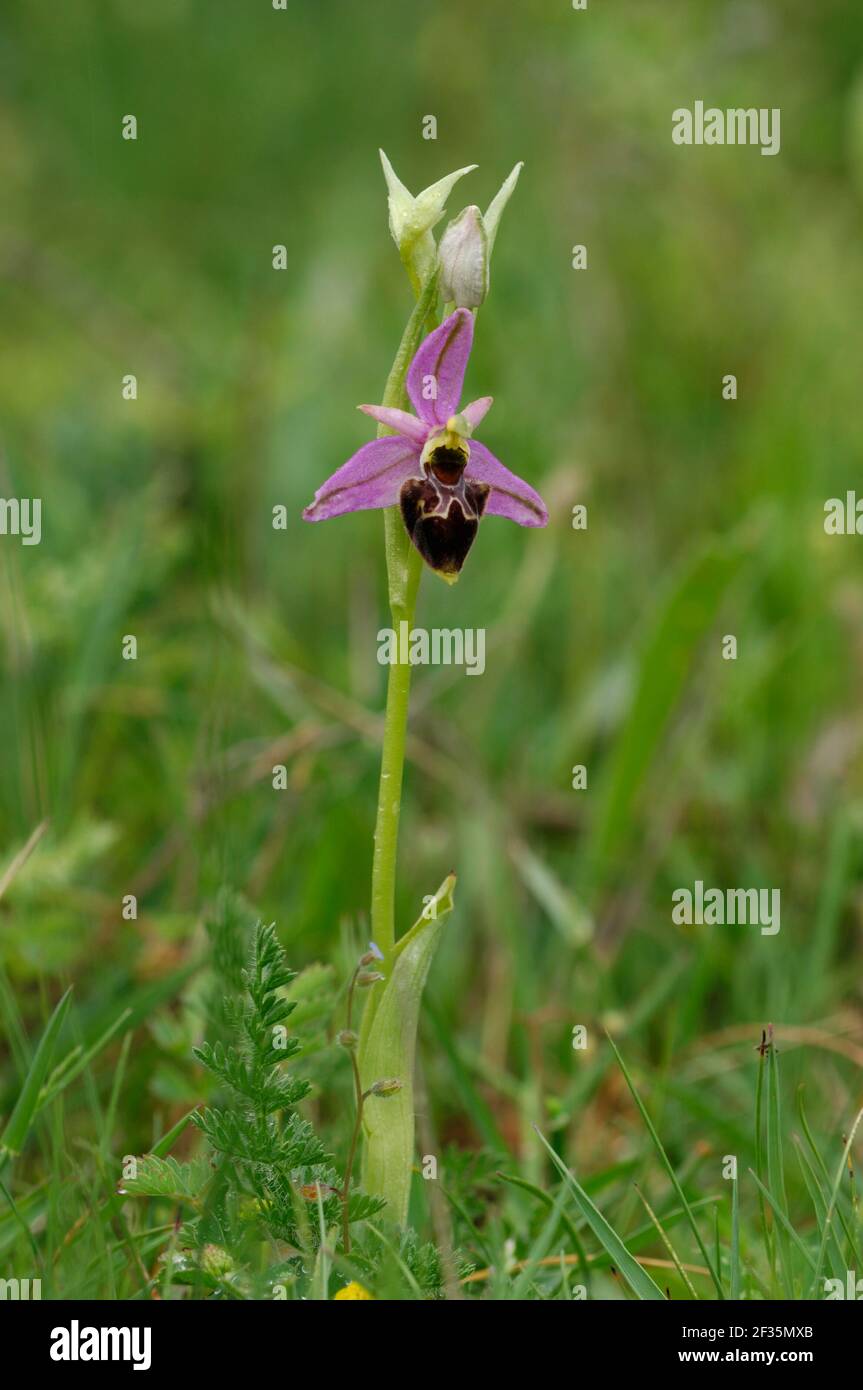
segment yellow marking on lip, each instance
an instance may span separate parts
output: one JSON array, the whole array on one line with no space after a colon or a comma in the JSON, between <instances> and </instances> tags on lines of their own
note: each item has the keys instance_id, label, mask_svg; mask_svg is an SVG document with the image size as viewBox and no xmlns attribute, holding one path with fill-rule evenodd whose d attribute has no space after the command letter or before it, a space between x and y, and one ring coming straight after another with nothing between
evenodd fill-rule
<instances>
[{"instance_id":1,"label":"yellow marking on lip","mask_svg":"<svg viewBox=\"0 0 863 1390\"><path fill-rule=\"evenodd\" d=\"M429 437L423 449L421 456L421 465L428 465L438 449L447 449L462 456L464 460L464 468L468 465L470 454L470 446L468 441L456 431L447 428Z\"/></svg>"}]
</instances>

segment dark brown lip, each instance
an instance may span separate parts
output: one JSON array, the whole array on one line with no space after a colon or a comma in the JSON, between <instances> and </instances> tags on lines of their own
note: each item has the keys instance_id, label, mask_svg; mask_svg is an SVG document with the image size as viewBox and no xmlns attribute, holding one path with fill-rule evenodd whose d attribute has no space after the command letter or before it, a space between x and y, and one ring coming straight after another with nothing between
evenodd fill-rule
<instances>
[{"instance_id":1,"label":"dark brown lip","mask_svg":"<svg viewBox=\"0 0 863 1390\"><path fill-rule=\"evenodd\" d=\"M435 483L428 479L409 479L402 486L400 497L401 511L410 539L431 568L445 575L453 576L459 573L476 536L480 519L485 508L490 489L487 485L466 483L461 497L453 495L443 511L439 510L442 500Z\"/></svg>"}]
</instances>

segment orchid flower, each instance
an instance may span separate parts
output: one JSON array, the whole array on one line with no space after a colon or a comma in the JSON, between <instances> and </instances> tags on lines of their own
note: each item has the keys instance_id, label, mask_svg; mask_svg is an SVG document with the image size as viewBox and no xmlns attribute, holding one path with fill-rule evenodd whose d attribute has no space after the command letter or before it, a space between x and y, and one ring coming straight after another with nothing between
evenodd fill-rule
<instances>
[{"instance_id":1,"label":"orchid flower","mask_svg":"<svg viewBox=\"0 0 863 1390\"><path fill-rule=\"evenodd\" d=\"M503 516L525 527L544 527L549 519L543 500L531 486L509 470L472 434L492 405L492 397L482 397L458 409L473 339L474 315L460 307L423 340L409 368L405 387L416 414L390 407L362 404L359 409L396 433L367 442L320 487L303 515L306 521L325 520L349 512L399 505L410 540L430 567L448 582L455 583L484 515Z\"/></svg>"}]
</instances>

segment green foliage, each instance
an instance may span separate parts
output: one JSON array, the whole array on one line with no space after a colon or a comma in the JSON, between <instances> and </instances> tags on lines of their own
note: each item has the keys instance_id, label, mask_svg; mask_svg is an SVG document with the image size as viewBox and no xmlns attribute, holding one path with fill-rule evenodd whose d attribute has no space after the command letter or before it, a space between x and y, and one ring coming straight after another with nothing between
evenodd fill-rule
<instances>
[{"instance_id":1,"label":"green foliage","mask_svg":"<svg viewBox=\"0 0 863 1390\"><path fill-rule=\"evenodd\" d=\"M215 977L210 1007L216 1017L222 1016L226 998L235 999L243 989L250 923L254 919L251 909L241 895L223 885L217 896L215 906L206 923L206 929L210 944L212 966Z\"/></svg>"},{"instance_id":2,"label":"green foliage","mask_svg":"<svg viewBox=\"0 0 863 1390\"><path fill-rule=\"evenodd\" d=\"M213 1046L207 1043L195 1049L195 1055L215 1075L220 1078L236 1092L251 1102L256 1109L268 1116L274 1111L295 1105L307 1095L310 1088L307 1082L258 1074L232 1047L226 1048L218 1042ZM281 1061L295 1055L299 1050L299 1041L291 1038L282 1051ZM272 1058L266 1061L272 1066Z\"/></svg>"},{"instance_id":3,"label":"green foliage","mask_svg":"<svg viewBox=\"0 0 863 1390\"><path fill-rule=\"evenodd\" d=\"M40 1039L13 1111L0 1137L0 1168L5 1167L7 1163L19 1153L26 1139L40 1104L42 1090L54 1053L59 1033L62 1029L69 1006L71 990L67 990L58 1003Z\"/></svg>"},{"instance_id":4,"label":"green foliage","mask_svg":"<svg viewBox=\"0 0 863 1390\"><path fill-rule=\"evenodd\" d=\"M409 1298L440 1299L446 1297L446 1275L441 1252L434 1243L423 1240L413 1228L401 1230L388 1223L363 1233L352 1248L351 1262L361 1280L376 1291L376 1297L402 1299ZM476 1266L458 1250L452 1257L453 1277L458 1281L465 1279Z\"/></svg>"},{"instance_id":5,"label":"green foliage","mask_svg":"<svg viewBox=\"0 0 863 1390\"><path fill-rule=\"evenodd\" d=\"M273 925L257 924L249 933L244 905L222 894L210 930L215 975L228 991L217 1013L236 1041L202 1042L193 1052L211 1075L224 1099L192 1114L191 1118L214 1154L188 1163L148 1155L139 1161L137 1175L123 1182L123 1194L178 1201L199 1214L188 1219L183 1231L184 1247L170 1262L170 1278L219 1294L230 1284L230 1296L263 1296L287 1267L318 1247L321 1232L335 1227L341 1212L334 1171L311 1125L296 1108L310 1093L310 1083L289 1073L286 1065L302 1051L300 1041L287 1033L286 1025L299 1003L286 995L296 976L288 967ZM291 1258L278 1260L278 1270L251 1268L251 1253L263 1237L295 1250ZM350 1222L364 1222L382 1210L382 1202L354 1191L348 1206ZM246 964L241 966L238 939L251 935Z\"/></svg>"},{"instance_id":6,"label":"green foliage","mask_svg":"<svg viewBox=\"0 0 863 1390\"><path fill-rule=\"evenodd\" d=\"M171 1157L161 1158L148 1154L137 1160L135 1176L124 1179L120 1190L124 1194L146 1197L160 1197L199 1206L205 1195L207 1184L213 1175L209 1162L204 1158L199 1158L189 1163L182 1163Z\"/></svg>"},{"instance_id":7,"label":"green foliage","mask_svg":"<svg viewBox=\"0 0 863 1390\"><path fill-rule=\"evenodd\" d=\"M283 1067L301 1049L297 1039L288 1036L284 1025L296 1006L285 1000L283 991L295 977L288 968L273 925L256 924L249 962L234 977L234 952L219 951L218 960L223 969L228 964L227 985L238 979L241 993L225 1000L224 1015L238 1040L237 1046L203 1043L194 1054L228 1091L228 1103L195 1113L193 1121L221 1157L219 1203L221 1211L228 1211L227 1190L255 1196L262 1225L278 1238L297 1242L295 1190L316 1179L326 1155L310 1124L294 1108L309 1094L309 1082L284 1074Z\"/></svg>"}]
</instances>

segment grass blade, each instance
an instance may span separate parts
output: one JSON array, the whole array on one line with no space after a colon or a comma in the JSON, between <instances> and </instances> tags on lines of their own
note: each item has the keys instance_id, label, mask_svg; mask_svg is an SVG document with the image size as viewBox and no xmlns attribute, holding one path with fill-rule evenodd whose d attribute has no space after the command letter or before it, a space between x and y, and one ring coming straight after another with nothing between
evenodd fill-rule
<instances>
[{"instance_id":1,"label":"grass blade","mask_svg":"<svg viewBox=\"0 0 863 1390\"><path fill-rule=\"evenodd\" d=\"M676 1173L665 1151L658 1134L646 1109L637 1091L620 1053L610 1035L606 1034L633 1098L645 1124L665 1170L687 1215L688 1221L705 1264L709 1271L719 1299L724 1299L724 1293L718 1274L708 1253L695 1219Z\"/></svg>"},{"instance_id":2,"label":"grass blade","mask_svg":"<svg viewBox=\"0 0 863 1390\"><path fill-rule=\"evenodd\" d=\"M49 1076L39 1101L39 1108L51 1101L69 1085L109 1043L117 1032L126 1024L132 1012L126 1008L119 1016L91 1046L85 1050L77 1047Z\"/></svg>"},{"instance_id":3,"label":"grass blade","mask_svg":"<svg viewBox=\"0 0 863 1390\"><path fill-rule=\"evenodd\" d=\"M826 1219L827 1199L820 1186L817 1175L798 1137L795 1148L804 1182L813 1207L819 1232L822 1228ZM832 1262L831 1274L838 1277L845 1276L846 1266L835 1226L831 1234L830 1247Z\"/></svg>"},{"instance_id":4,"label":"grass blade","mask_svg":"<svg viewBox=\"0 0 863 1390\"><path fill-rule=\"evenodd\" d=\"M763 1112L764 1074L767 1049L767 1032L763 1031L761 1044L759 1048L759 1059L756 1083L755 1106L755 1170L759 1181L763 1182L765 1176L763 1134ZM759 1210L765 1255L769 1266L775 1275L775 1255L771 1233L767 1217L767 1209L761 1189L759 1187ZM772 1024L769 1029L772 1035Z\"/></svg>"},{"instance_id":5,"label":"grass blade","mask_svg":"<svg viewBox=\"0 0 863 1390\"><path fill-rule=\"evenodd\" d=\"M580 1271L583 1275L588 1292L590 1295L590 1270L585 1251L577 1230L565 1211L560 1210L560 1222L565 1227L580 1262ZM516 1175L509 1175L502 1172L497 1172L498 1179L529 1194L549 1208L555 1208L555 1200L540 1187Z\"/></svg>"},{"instance_id":6,"label":"grass blade","mask_svg":"<svg viewBox=\"0 0 863 1390\"><path fill-rule=\"evenodd\" d=\"M810 1267L814 1270L816 1262L791 1224L787 1216L768 1188L760 1182L753 1169L749 1169L750 1173L775 1215L781 1229L781 1233L788 1236Z\"/></svg>"},{"instance_id":7,"label":"grass blade","mask_svg":"<svg viewBox=\"0 0 863 1390\"><path fill-rule=\"evenodd\" d=\"M558 1195L553 1202L549 1217L534 1241L524 1261L523 1266L509 1292L509 1298L513 1301L521 1301L525 1300L536 1269L548 1253L559 1225L566 1196L566 1188L562 1185Z\"/></svg>"},{"instance_id":8,"label":"grass blade","mask_svg":"<svg viewBox=\"0 0 863 1390\"><path fill-rule=\"evenodd\" d=\"M675 1251L658 1218L644 1195L636 1183L635 1189L644 1206L651 1221L659 1235L681 1278L694 1300L698 1300L698 1295Z\"/></svg>"},{"instance_id":9,"label":"grass blade","mask_svg":"<svg viewBox=\"0 0 863 1390\"><path fill-rule=\"evenodd\" d=\"M20 1152L25 1142L40 1102L40 1093L51 1063L57 1039L63 1025L69 1006L72 989L71 985L60 999L42 1035L26 1077L20 1094L0 1141L0 1168Z\"/></svg>"},{"instance_id":10,"label":"grass blade","mask_svg":"<svg viewBox=\"0 0 863 1390\"><path fill-rule=\"evenodd\" d=\"M610 1256L614 1264L639 1299L643 1300L664 1301L664 1293L635 1259L569 1170L537 1127L536 1132L573 1197L580 1212L600 1243Z\"/></svg>"},{"instance_id":11,"label":"grass blade","mask_svg":"<svg viewBox=\"0 0 863 1390\"><path fill-rule=\"evenodd\" d=\"M787 1298L794 1299L794 1287L786 1231L791 1228L787 1218L787 1199L785 1190L782 1142L778 1058L775 1045L771 1043L767 1056L767 1111L766 1116L767 1138L767 1186L772 1197L771 1206L775 1214L781 1217L777 1238L780 1268Z\"/></svg>"},{"instance_id":12,"label":"grass blade","mask_svg":"<svg viewBox=\"0 0 863 1390\"><path fill-rule=\"evenodd\" d=\"M739 1238L740 1234L739 1223L739 1193L738 1180L735 1169L735 1175L732 1179L732 1218L731 1241L731 1287L730 1296L732 1300L739 1301L741 1296L741 1276Z\"/></svg>"},{"instance_id":13,"label":"grass blade","mask_svg":"<svg viewBox=\"0 0 863 1390\"><path fill-rule=\"evenodd\" d=\"M815 1268L815 1272L810 1296L814 1298L822 1268L827 1244L832 1228L832 1220L847 1162L857 1130L863 1117L863 1108L858 1113L845 1144L833 1185L822 1232L822 1236Z\"/></svg>"},{"instance_id":14,"label":"grass blade","mask_svg":"<svg viewBox=\"0 0 863 1390\"><path fill-rule=\"evenodd\" d=\"M810 1128L803 1101L803 1086L798 1089L798 1112L805 1137L820 1179L816 1176L818 1190L822 1197L824 1210L819 1217L819 1226L826 1215L827 1203L826 1193L829 1189L830 1179L827 1168ZM841 1268L858 1267L860 1263L856 1237L840 1204L836 1211L852 1256L847 1261L842 1254L838 1233L833 1229L832 1238L839 1254Z\"/></svg>"}]
</instances>

